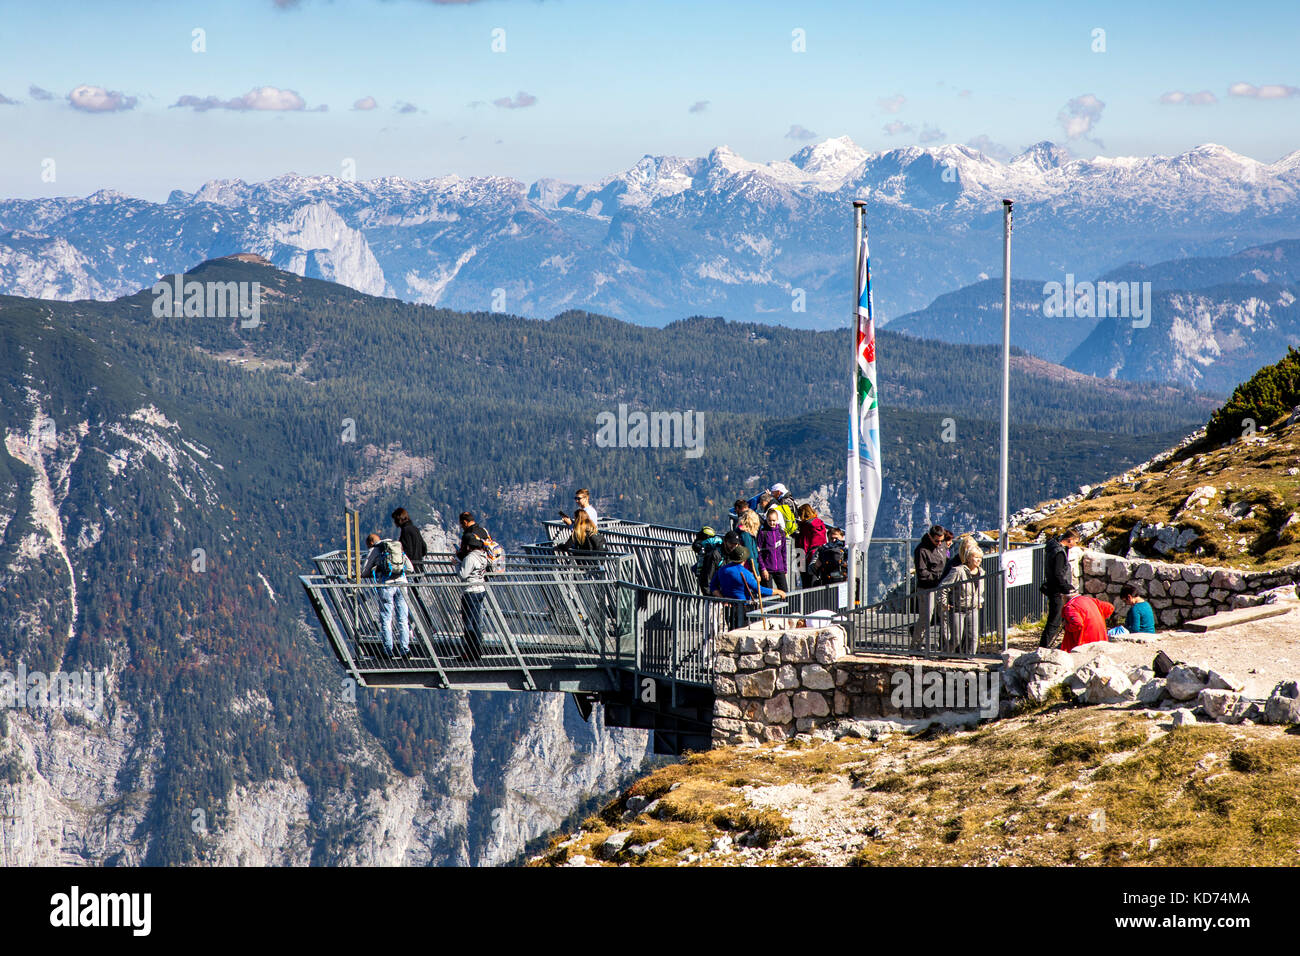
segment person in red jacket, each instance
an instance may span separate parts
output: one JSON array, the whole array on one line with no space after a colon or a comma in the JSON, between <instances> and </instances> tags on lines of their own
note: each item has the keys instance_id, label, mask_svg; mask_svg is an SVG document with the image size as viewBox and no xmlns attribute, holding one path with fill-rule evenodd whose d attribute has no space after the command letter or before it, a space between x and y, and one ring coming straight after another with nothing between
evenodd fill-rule
<instances>
[{"instance_id":1,"label":"person in red jacket","mask_svg":"<svg viewBox=\"0 0 1300 956\"><path fill-rule=\"evenodd\" d=\"M827 531L825 525L810 504L805 503L799 507L797 515L798 527L795 537L796 547L802 552L803 558L801 576L801 587L806 588L813 587L816 578L807 568L816 550L827 543Z\"/></svg>"},{"instance_id":2,"label":"person in red jacket","mask_svg":"<svg viewBox=\"0 0 1300 956\"><path fill-rule=\"evenodd\" d=\"M1078 595L1067 602L1062 613L1064 634L1061 649L1067 652L1082 644L1108 640L1106 622L1114 612L1114 606L1107 602L1099 600L1089 595Z\"/></svg>"}]
</instances>

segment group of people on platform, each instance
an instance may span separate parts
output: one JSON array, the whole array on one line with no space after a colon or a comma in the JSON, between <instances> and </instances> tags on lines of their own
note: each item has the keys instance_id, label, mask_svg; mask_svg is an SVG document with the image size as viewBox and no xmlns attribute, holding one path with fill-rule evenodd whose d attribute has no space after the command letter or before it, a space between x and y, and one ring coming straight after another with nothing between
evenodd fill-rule
<instances>
[{"instance_id":1,"label":"group of people on platform","mask_svg":"<svg viewBox=\"0 0 1300 956\"><path fill-rule=\"evenodd\" d=\"M385 652L389 657L404 658L410 656L410 611L406 588L409 574L422 569L428 550L423 536L404 507L392 512L392 519L398 530L398 537L383 540L377 532L367 535L366 543L370 550L361 569L362 580L378 585L381 636ZM460 611L464 632L465 653L459 657L471 661L480 661L483 654L481 615L486 592L485 576L500 548L471 512L465 511L458 517L462 535L456 557L459 563L458 576L467 586L460 592ZM397 633L394 639L394 621Z\"/></svg>"},{"instance_id":2,"label":"group of people on platform","mask_svg":"<svg viewBox=\"0 0 1300 956\"><path fill-rule=\"evenodd\" d=\"M944 652L970 655L977 650L980 631L979 614L985 600L980 571L984 553L971 535L962 536L953 554L954 535L947 529L936 524L926 533L913 551L916 580L917 617L911 629L910 650L922 649L928 629L937 626L940 634L938 648ZM1069 651L1080 645L1128 633L1154 633L1154 612L1135 584L1128 584L1121 591L1121 608L1099 598L1079 592L1069 556L1070 549L1079 545L1079 533L1069 528L1058 537L1050 537L1045 544L1045 579L1040 589L1048 601L1046 621L1039 646ZM1111 617L1123 612L1125 622L1109 627Z\"/></svg>"},{"instance_id":3,"label":"group of people on platform","mask_svg":"<svg viewBox=\"0 0 1300 956\"><path fill-rule=\"evenodd\" d=\"M695 567L696 581L702 594L736 600L759 601L765 597L784 597L794 582L793 574L799 573L798 586L804 588L841 582L847 580L847 558L843 528L828 528L810 504L798 504L783 483L777 483L750 498L737 498L729 516L730 530L721 536L708 524L699 530L692 545L698 557ZM790 545L795 546L792 565Z\"/></svg>"},{"instance_id":4,"label":"group of people on platform","mask_svg":"<svg viewBox=\"0 0 1300 956\"><path fill-rule=\"evenodd\" d=\"M777 483L751 498L738 498L729 516L730 530L720 535L708 524L697 532L692 546L696 554L695 577L701 594L756 603L767 597L785 597L798 572L798 587L807 588L847 581L848 563L843 528L827 527L810 504L798 504L783 484ZM968 655L977 651L984 594L981 567L985 554L970 534L956 539L950 530L934 524L914 548L917 616L910 632L910 649L920 651L931 628L938 627L940 651ZM1123 587L1120 611L1110 602L1079 592L1068 552L1079 544L1079 532L1071 529L1048 539L1045 548L1045 580L1040 589L1049 604L1039 646L1066 650L1128 632L1155 632L1153 609L1133 583ZM390 540L372 532L365 541L370 550L361 571L362 579L377 585L383 646L388 656L405 657L411 653L407 575L422 568L428 551L425 540L405 508L397 508L391 517L399 533ZM486 593L486 576L503 551L470 511L460 514L461 541L456 553L458 578L467 585L459 594L466 660L479 662L483 654L482 608ZM561 520L573 530L555 549L576 557L597 557L609 551L587 488L576 490L574 514L561 513ZM1108 621L1119 612L1124 614L1124 623L1109 627ZM794 543L796 565L791 564L789 544Z\"/></svg>"}]
</instances>

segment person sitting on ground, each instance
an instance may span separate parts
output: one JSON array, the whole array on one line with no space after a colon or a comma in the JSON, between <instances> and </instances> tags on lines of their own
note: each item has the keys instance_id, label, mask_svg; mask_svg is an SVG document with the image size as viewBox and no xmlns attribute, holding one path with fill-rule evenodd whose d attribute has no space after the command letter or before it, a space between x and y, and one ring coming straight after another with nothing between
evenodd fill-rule
<instances>
[{"instance_id":1,"label":"person sitting on ground","mask_svg":"<svg viewBox=\"0 0 1300 956\"><path fill-rule=\"evenodd\" d=\"M974 655L978 646L979 634L979 613L983 605L983 582L981 576L981 568L984 555L972 537L964 534L957 549L958 561L940 583L939 589L947 594L947 613L949 626L944 648L950 654Z\"/></svg>"},{"instance_id":2,"label":"person sitting on ground","mask_svg":"<svg viewBox=\"0 0 1300 956\"><path fill-rule=\"evenodd\" d=\"M1108 602L1102 601L1089 595L1081 594L1073 597L1066 603L1062 611L1063 637L1060 650L1069 652L1079 645L1108 640L1106 621L1114 612L1114 606Z\"/></svg>"},{"instance_id":3,"label":"person sitting on ground","mask_svg":"<svg viewBox=\"0 0 1300 956\"><path fill-rule=\"evenodd\" d=\"M810 571L814 574L817 585L822 586L847 581L847 553L844 528L832 527L829 532L829 541L815 552L809 566Z\"/></svg>"},{"instance_id":4,"label":"person sitting on ground","mask_svg":"<svg viewBox=\"0 0 1300 956\"><path fill-rule=\"evenodd\" d=\"M787 538L783 526L782 516L777 509L773 508L767 512L767 525L759 530L758 539L761 576L761 581L782 590L787 590Z\"/></svg>"},{"instance_id":5,"label":"person sitting on ground","mask_svg":"<svg viewBox=\"0 0 1300 956\"><path fill-rule=\"evenodd\" d=\"M1076 592L1068 554L1069 550L1078 543L1079 535L1075 529L1067 528L1058 539L1049 537L1045 547L1045 580L1039 589L1048 599L1047 617L1043 633L1040 639L1040 647L1052 648L1057 646L1063 619L1062 615L1064 606Z\"/></svg>"},{"instance_id":6,"label":"person sitting on ground","mask_svg":"<svg viewBox=\"0 0 1300 956\"><path fill-rule=\"evenodd\" d=\"M460 606L465 647L465 658L473 663L481 661L484 649L481 622L482 606L486 597L485 575L490 563L486 550L485 540L477 536L471 536L462 546L463 551L458 576L468 586L462 591Z\"/></svg>"},{"instance_id":7,"label":"person sitting on ground","mask_svg":"<svg viewBox=\"0 0 1300 956\"><path fill-rule=\"evenodd\" d=\"M1127 608L1125 623L1108 630L1108 638L1131 633L1155 633L1155 622L1153 609L1149 603L1140 593L1137 587L1127 583L1121 590L1121 610Z\"/></svg>"},{"instance_id":8,"label":"person sitting on ground","mask_svg":"<svg viewBox=\"0 0 1300 956\"><path fill-rule=\"evenodd\" d=\"M459 517L459 523L462 530L462 537L460 546L456 552L457 559L463 561L470 548L473 541L483 542L491 537L486 528L476 522L475 516L470 511L464 511Z\"/></svg>"},{"instance_id":9,"label":"person sitting on ground","mask_svg":"<svg viewBox=\"0 0 1300 956\"><path fill-rule=\"evenodd\" d=\"M754 600L760 597L776 596L783 597L785 593L781 590L762 586L745 565L749 558L747 551L742 543L736 542L731 549L724 551L725 561L714 574L709 584L710 593L715 596L738 600Z\"/></svg>"},{"instance_id":10,"label":"person sitting on ground","mask_svg":"<svg viewBox=\"0 0 1300 956\"><path fill-rule=\"evenodd\" d=\"M403 551L399 541L382 539L378 533L370 533L365 541L371 549L361 571L362 577L379 585L380 617L384 650L391 658L394 654L393 616L395 610L398 623L398 656L406 657L410 652L409 606L406 593L407 573L415 571L410 560Z\"/></svg>"},{"instance_id":11,"label":"person sitting on ground","mask_svg":"<svg viewBox=\"0 0 1300 956\"><path fill-rule=\"evenodd\" d=\"M758 513L750 509L742 518L738 534L748 554L746 565L757 580L761 573L761 562L757 538L760 528Z\"/></svg>"},{"instance_id":12,"label":"person sitting on ground","mask_svg":"<svg viewBox=\"0 0 1300 956\"><path fill-rule=\"evenodd\" d=\"M575 493L575 503L577 507L575 511L575 519L579 511L585 512L594 524L598 525L599 521L598 514L595 508L591 505L589 491L585 488L580 488ZM561 512L561 519L568 527L573 525L574 519Z\"/></svg>"},{"instance_id":13,"label":"person sitting on ground","mask_svg":"<svg viewBox=\"0 0 1300 956\"><path fill-rule=\"evenodd\" d=\"M799 506L798 516L798 529L795 540L796 546L802 554L805 570L801 571L801 587L807 588L812 586L814 579L812 572L807 569L807 563L816 550L827 543L827 533L825 525L809 503Z\"/></svg>"},{"instance_id":14,"label":"person sitting on ground","mask_svg":"<svg viewBox=\"0 0 1300 956\"><path fill-rule=\"evenodd\" d=\"M393 521L399 530L399 538L403 550L415 570L421 570L428 549L420 529L414 524L405 508L399 507L391 515Z\"/></svg>"},{"instance_id":15,"label":"person sitting on ground","mask_svg":"<svg viewBox=\"0 0 1300 956\"><path fill-rule=\"evenodd\" d=\"M710 593L709 585L715 572L723 561L723 538L717 535L712 526L703 526L697 533L692 546L698 557L694 567L697 583L701 593L706 595Z\"/></svg>"}]
</instances>

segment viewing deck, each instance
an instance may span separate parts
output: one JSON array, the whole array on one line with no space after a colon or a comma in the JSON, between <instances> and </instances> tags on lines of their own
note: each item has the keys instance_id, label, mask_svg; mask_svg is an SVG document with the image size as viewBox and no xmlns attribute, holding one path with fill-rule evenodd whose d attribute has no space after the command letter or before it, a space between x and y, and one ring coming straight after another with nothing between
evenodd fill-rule
<instances>
[{"instance_id":1,"label":"viewing deck","mask_svg":"<svg viewBox=\"0 0 1300 956\"><path fill-rule=\"evenodd\" d=\"M314 557L315 573L300 578L333 652L347 673L360 685L376 687L572 692L584 718L595 701L604 704L607 724L655 730L656 753L708 748L714 684L714 637L760 617L790 623L839 623L848 631L850 648L931 656L945 651L941 628L926 627L919 646L911 640L918 604L905 585L874 605L850 608L847 583L791 591L782 599L764 599L760 606L698 594L691 530L614 520L600 523L610 554L576 558L555 547L567 539L568 529L557 521L544 524L547 539L504 558L502 570L489 573L478 598L459 577L453 553L431 553L400 587L408 598L411 645L409 657L387 653L383 646L378 585L359 579L359 555L338 550ZM1000 651L994 602L984 601L977 654ZM985 592L995 594L997 556L986 558Z\"/></svg>"}]
</instances>

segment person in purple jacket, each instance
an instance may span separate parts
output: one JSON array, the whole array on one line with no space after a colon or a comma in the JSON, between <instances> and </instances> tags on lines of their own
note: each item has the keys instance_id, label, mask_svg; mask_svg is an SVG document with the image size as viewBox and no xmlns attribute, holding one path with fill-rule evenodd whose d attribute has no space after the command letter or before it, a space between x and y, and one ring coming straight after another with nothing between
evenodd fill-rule
<instances>
[{"instance_id":1,"label":"person in purple jacket","mask_svg":"<svg viewBox=\"0 0 1300 956\"><path fill-rule=\"evenodd\" d=\"M787 590L787 538L783 526L783 517L777 509L773 508L766 513L766 524L758 533L758 541L762 583L783 591Z\"/></svg>"}]
</instances>

